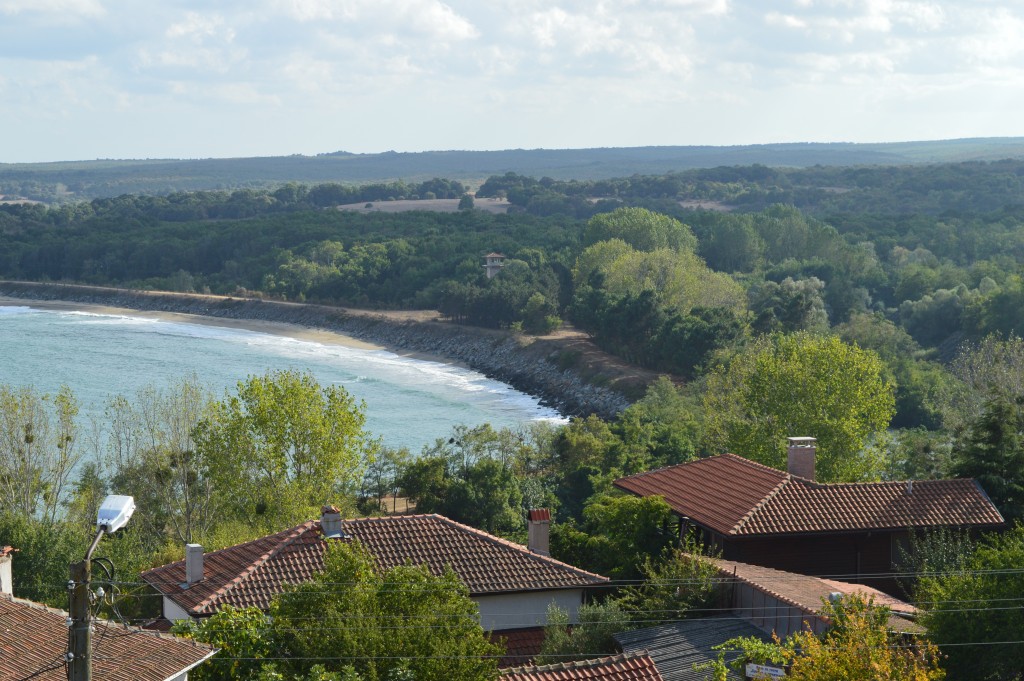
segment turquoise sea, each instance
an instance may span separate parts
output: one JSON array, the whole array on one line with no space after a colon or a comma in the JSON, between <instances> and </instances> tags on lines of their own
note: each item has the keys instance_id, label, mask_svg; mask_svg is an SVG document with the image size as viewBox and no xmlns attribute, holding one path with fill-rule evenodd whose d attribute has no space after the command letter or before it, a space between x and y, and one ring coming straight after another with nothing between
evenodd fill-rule
<instances>
[{"instance_id":1,"label":"turquoise sea","mask_svg":"<svg viewBox=\"0 0 1024 681\"><path fill-rule=\"evenodd\" d=\"M219 397L247 376L275 369L309 370L322 385L340 385L366 404L367 429L392 447L407 447L415 453L438 438L448 437L455 425L516 426L540 419L563 420L555 410L540 405L537 399L468 369L448 364L405 357L383 350L362 349L226 327L181 322L127 314L101 314L83 311L58 311L7 301L0 303L0 384L34 386L42 392L54 392L63 384L70 386L81 404L83 423L94 417L101 423L105 404L114 395L130 396L146 385L165 386L194 371Z\"/></svg>"}]
</instances>

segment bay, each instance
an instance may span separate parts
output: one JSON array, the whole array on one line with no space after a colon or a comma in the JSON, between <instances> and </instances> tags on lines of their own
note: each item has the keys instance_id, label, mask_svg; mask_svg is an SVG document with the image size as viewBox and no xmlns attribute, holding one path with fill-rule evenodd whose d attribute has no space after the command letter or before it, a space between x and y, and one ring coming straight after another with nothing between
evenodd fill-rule
<instances>
[{"instance_id":1,"label":"bay","mask_svg":"<svg viewBox=\"0 0 1024 681\"><path fill-rule=\"evenodd\" d=\"M443 362L409 357L344 341L324 342L219 325L209 321L197 323L142 314L48 309L7 302L0 304L0 384L30 385L43 392L53 393L62 385L68 385L81 403L83 422L94 416L102 424L104 406L113 395L130 397L147 384L163 388L194 372L219 398L247 377L281 369L308 371L323 385L340 385L366 404L366 429L392 447L407 447L415 453L438 438L447 438L456 425L515 427L537 420L564 420L555 410L540 405L539 400L471 370Z\"/></svg>"}]
</instances>

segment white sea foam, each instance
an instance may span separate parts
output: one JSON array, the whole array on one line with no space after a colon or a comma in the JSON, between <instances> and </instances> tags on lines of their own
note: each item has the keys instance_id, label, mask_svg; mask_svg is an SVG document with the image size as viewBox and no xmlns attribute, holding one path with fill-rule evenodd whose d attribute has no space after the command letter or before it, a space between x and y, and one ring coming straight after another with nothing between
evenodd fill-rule
<instances>
[{"instance_id":1,"label":"white sea foam","mask_svg":"<svg viewBox=\"0 0 1024 681\"><path fill-rule=\"evenodd\" d=\"M35 309L28 306L4 305L0 305L0 316L11 316L35 313Z\"/></svg>"},{"instance_id":2,"label":"white sea foam","mask_svg":"<svg viewBox=\"0 0 1024 681\"><path fill-rule=\"evenodd\" d=\"M389 351L329 344L248 330L122 314L43 311L22 307L0 307L11 319L0 327L0 342L18 343L17 325L22 327L26 374L19 378L17 366L0 367L0 381L39 381L40 375L57 384L65 382L100 406L110 395L129 394L146 384L166 384L193 370L214 388L232 390L238 380L273 369L309 370L324 385L341 385L367 404L367 427L392 446L408 446L414 450L438 437L445 437L456 424L508 426L535 420L565 421L555 410L540 405L537 399L461 366L401 356ZM34 312L44 313L17 321L15 315Z\"/></svg>"}]
</instances>

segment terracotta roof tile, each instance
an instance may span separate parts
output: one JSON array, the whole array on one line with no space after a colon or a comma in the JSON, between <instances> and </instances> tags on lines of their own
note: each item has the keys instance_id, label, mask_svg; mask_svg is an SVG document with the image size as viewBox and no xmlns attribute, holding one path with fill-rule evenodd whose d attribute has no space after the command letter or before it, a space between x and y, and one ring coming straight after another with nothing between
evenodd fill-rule
<instances>
[{"instance_id":1,"label":"terracotta roof tile","mask_svg":"<svg viewBox=\"0 0 1024 681\"><path fill-rule=\"evenodd\" d=\"M526 547L496 537L437 515L411 515L345 520L342 527L344 535L362 542L382 570L409 563L426 565L437 575L449 565L474 595L583 587L608 582L606 578L529 551ZM306 582L322 570L325 544L317 521L309 521L290 529L246 543L211 552L204 556L204 579L186 588L184 560L144 572L141 577L192 615L200 616L212 613L222 605L268 607L272 598L283 590L283 585Z\"/></svg>"},{"instance_id":2,"label":"terracotta roof tile","mask_svg":"<svg viewBox=\"0 0 1024 681\"><path fill-rule=\"evenodd\" d=\"M717 567L721 578L727 581L734 580L747 584L809 614L819 614L832 591L849 595L858 594L877 605L888 607L893 614L890 618L890 626L893 630L915 633L924 631L920 625L898 616L915 617L918 611L916 607L873 588L865 585L813 577L740 562L714 558L704 558Z\"/></svg>"},{"instance_id":3,"label":"terracotta roof tile","mask_svg":"<svg viewBox=\"0 0 1024 681\"><path fill-rule=\"evenodd\" d=\"M540 653L545 637L545 627L526 627L528 628L499 630L488 633L489 638L494 642L503 646L506 652L505 656L499 660L499 668L527 665L532 664L534 658Z\"/></svg>"},{"instance_id":4,"label":"terracotta roof tile","mask_svg":"<svg viewBox=\"0 0 1024 681\"><path fill-rule=\"evenodd\" d=\"M99 619L96 624L93 640L92 672L95 681L164 681L188 670L215 653L210 647L173 636L131 628ZM67 675L63 661L68 639L67 613L26 601L2 595L0 604L0 678L7 680L66 681Z\"/></svg>"},{"instance_id":5,"label":"terracotta roof tile","mask_svg":"<svg viewBox=\"0 0 1024 681\"><path fill-rule=\"evenodd\" d=\"M724 535L743 536L835 532L875 529L897 529L945 526L1000 526L1004 519L975 480L967 479L914 481L912 486L905 482L821 484L767 467L732 454L724 454L616 480L615 486L641 496L662 495L675 512Z\"/></svg>"},{"instance_id":6,"label":"terracotta roof tile","mask_svg":"<svg viewBox=\"0 0 1024 681\"><path fill-rule=\"evenodd\" d=\"M645 652L638 654L623 654L592 660L587 660L540 666L532 666L516 668L503 671L501 677L502 681L664 681L653 661Z\"/></svg>"}]
</instances>

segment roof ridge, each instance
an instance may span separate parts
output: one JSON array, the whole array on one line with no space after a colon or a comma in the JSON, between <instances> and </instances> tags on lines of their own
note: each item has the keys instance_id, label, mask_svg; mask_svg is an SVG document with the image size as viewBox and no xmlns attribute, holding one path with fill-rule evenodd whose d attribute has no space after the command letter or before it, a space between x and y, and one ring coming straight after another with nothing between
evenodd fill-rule
<instances>
[{"instance_id":1,"label":"roof ridge","mask_svg":"<svg viewBox=\"0 0 1024 681\"><path fill-rule=\"evenodd\" d=\"M527 547L458 522L439 514L423 514L422 517L435 519L448 524L462 531L473 534L496 545L517 551L540 563L553 564L558 567L566 569L583 576L594 578L603 582L611 581L607 577L581 569L553 558L530 551Z\"/></svg>"},{"instance_id":2,"label":"roof ridge","mask_svg":"<svg viewBox=\"0 0 1024 681\"><path fill-rule=\"evenodd\" d=\"M734 453L729 452L725 452L716 456L721 457L726 457L737 460L752 467L757 468L774 473L784 475L791 475L786 471L772 467ZM711 459L716 457L707 457Z\"/></svg>"},{"instance_id":3,"label":"roof ridge","mask_svg":"<svg viewBox=\"0 0 1024 681\"><path fill-rule=\"evenodd\" d=\"M217 549L208 551L204 551L204 557L207 558L240 547L244 546L278 535L294 531L303 525L311 521L307 521L299 525L251 539ZM140 573L140 575L145 575L154 572L162 570L171 566L184 563L185 558L152 567Z\"/></svg>"},{"instance_id":4,"label":"roof ridge","mask_svg":"<svg viewBox=\"0 0 1024 681\"><path fill-rule=\"evenodd\" d=\"M927 479L886 480L868 481L842 482L825 482L803 478L799 476L791 476L814 487L821 488L855 487L884 486L901 486L905 487L910 481L916 485L922 485L929 486L939 484L947 484L957 482L978 482L973 478L949 478Z\"/></svg>"},{"instance_id":5,"label":"roof ridge","mask_svg":"<svg viewBox=\"0 0 1024 681\"><path fill-rule=\"evenodd\" d=\"M784 476L775 487L771 490L746 513L731 529L730 534L739 534L743 528L764 506L778 495L786 485L795 478L790 474L785 472Z\"/></svg>"},{"instance_id":6,"label":"roof ridge","mask_svg":"<svg viewBox=\"0 0 1024 681\"><path fill-rule=\"evenodd\" d=\"M544 665L526 665L519 667L508 668L501 670L501 675L509 675L519 673L532 673L578 669L583 669L611 663L625 661L645 657L651 657L647 649L637 651L620 653L603 657L552 663Z\"/></svg>"},{"instance_id":7,"label":"roof ridge","mask_svg":"<svg viewBox=\"0 0 1024 681\"><path fill-rule=\"evenodd\" d=\"M247 579L259 568L299 537L312 528L317 521L310 520L276 534L287 534L273 547L254 560L240 573L230 580L222 587L214 591L208 596L191 609L196 612L203 612L213 601L222 597ZM234 546L240 546L258 541L267 537L262 537Z\"/></svg>"},{"instance_id":8,"label":"roof ridge","mask_svg":"<svg viewBox=\"0 0 1024 681\"><path fill-rule=\"evenodd\" d=\"M618 479L622 480L639 478L668 470L686 467L717 459L727 459L736 460L753 467L779 474L787 474L786 472L760 463L736 454L729 452L722 452L724 453L694 459L676 464L669 465L629 475Z\"/></svg>"}]
</instances>

